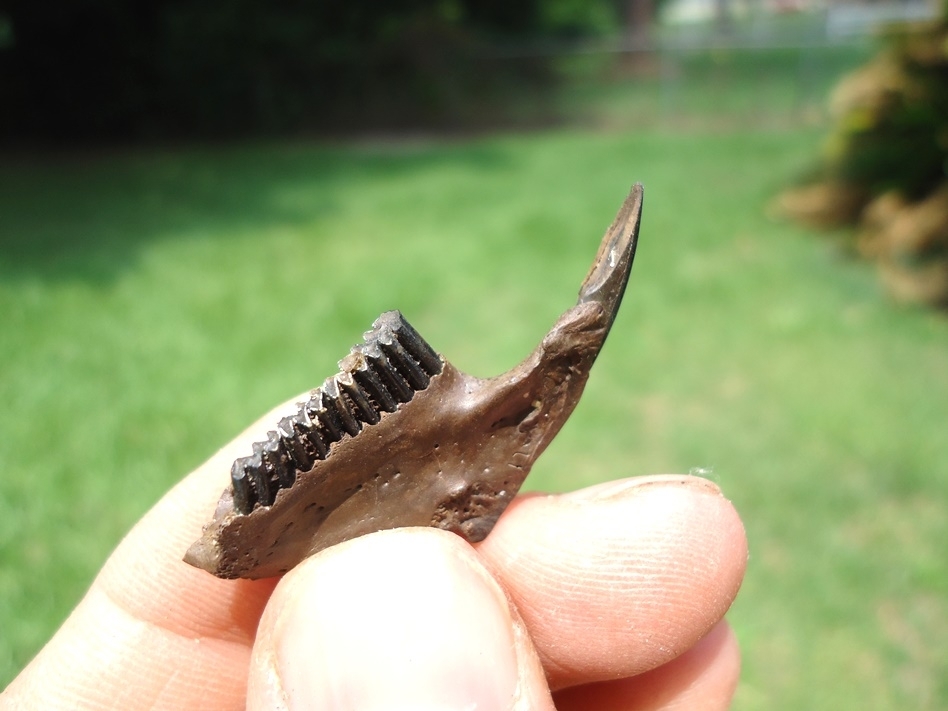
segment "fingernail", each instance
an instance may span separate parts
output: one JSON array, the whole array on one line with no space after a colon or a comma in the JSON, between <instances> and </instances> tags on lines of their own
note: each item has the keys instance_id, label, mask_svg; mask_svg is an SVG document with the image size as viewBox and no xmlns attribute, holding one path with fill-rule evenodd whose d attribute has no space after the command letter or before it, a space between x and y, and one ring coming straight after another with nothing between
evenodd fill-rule
<instances>
[{"instance_id":1,"label":"fingernail","mask_svg":"<svg viewBox=\"0 0 948 711\"><path fill-rule=\"evenodd\" d=\"M654 475L650 476L630 478L603 483L565 494L564 499L580 502L586 501L597 502L618 499L644 491L653 487L690 487L703 490L718 495L723 494L716 483L705 478L687 475Z\"/></svg>"},{"instance_id":2,"label":"fingernail","mask_svg":"<svg viewBox=\"0 0 948 711\"><path fill-rule=\"evenodd\" d=\"M508 602L498 585L460 542L448 544L427 532L406 545L406 535L377 534L370 547L354 540L343 553L325 557L293 583L306 589L306 599L288 604L277 624L275 654L276 671L289 711L308 709L376 711L414 710L423 711L498 711L512 708L517 688L517 659Z\"/></svg>"}]
</instances>

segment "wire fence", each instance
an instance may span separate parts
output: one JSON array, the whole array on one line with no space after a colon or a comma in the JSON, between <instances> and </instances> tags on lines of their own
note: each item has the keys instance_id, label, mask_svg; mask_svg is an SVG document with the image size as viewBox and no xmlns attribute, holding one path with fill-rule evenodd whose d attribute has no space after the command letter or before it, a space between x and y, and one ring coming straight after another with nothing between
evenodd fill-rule
<instances>
[{"instance_id":1,"label":"wire fence","mask_svg":"<svg viewBox=\"0 0 948 711\"><path fill-rule=\"evenodd\" d=\"M877 33L889 23L930 19L938 13L931 4L914 0L900 3L834 4L816 12L785 13L761 12L734 16L724 25L705 17L702 21L661 24L648 33L583 41L521 45L499 49L496 57L504 62L545 58L552 60L566 79L558 109L566 119L614 125L738 122L749 125L804 122L818 125L826 120L829 93L840 77L866 61L875 50Z\"/></svg>"}]
</instances>

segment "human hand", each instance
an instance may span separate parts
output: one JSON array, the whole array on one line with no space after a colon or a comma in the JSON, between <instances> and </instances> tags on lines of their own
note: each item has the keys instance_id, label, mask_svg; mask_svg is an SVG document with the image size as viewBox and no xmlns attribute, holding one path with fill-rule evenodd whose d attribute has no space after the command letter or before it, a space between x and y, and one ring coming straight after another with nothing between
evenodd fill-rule
<instances>
[{"instance_id":1,"label":"human hand","mask_svg":"<svg viewBox=\"0 0 948 711\"><path fill-rule=\"evenodd\" d=\"M620 480L561 496L519 496L484 542L472 546L452 534L433 529L411 528L380 532L333 547L305 561L281 579L224 581L182 563L181 555L200 532L227 481L230 463L274 420L269 414L168 493L127 535L62 628L0 698L0 707L52 710L68 708L167 709L220 709L489 710L726 709L737 682L739 659L736 641L722 618L740 587L747 556L745 534L736 512L713 483L693 477L652 477Z\"/></svg>"}]
</instances>

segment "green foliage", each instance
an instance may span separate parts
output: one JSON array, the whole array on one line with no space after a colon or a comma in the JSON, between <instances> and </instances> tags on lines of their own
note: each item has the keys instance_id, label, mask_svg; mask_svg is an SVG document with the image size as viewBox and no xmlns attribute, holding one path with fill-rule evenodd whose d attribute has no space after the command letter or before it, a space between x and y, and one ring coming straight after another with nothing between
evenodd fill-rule
<instances>
[{"instance_id":1,"label":"green foliage","mask_svg":"<svg viewBox=\"0 0 948 711\"><path fill-rule=\"evenodd\" d=\"M809 184L782 195L783 208L792 217L824 227L858 226L849 236L852 250L876 262L889 292L901 300L948 306L948 17L927 23L892 27L886 35L884 48L868 63L841 81L831 99L836 123L826 146L823 164L806 177Z\"/></svg>"},{"instance_id":2,"label":"green foliage","mask_svg":"<svg viewBox=\"0 0 948 711\"><path fill-rule=\"evenodd\" d=\"M734 130L687 134L644 128L628 135L562 132L445 144L400 142L327 147L303 142L5 161L0 166L0 434L0 679L9 680L66 616L123 532L183 475L271 406L320 382L382 309L400 308L432 344L468 373L491 376L523 358L573 297L599 239L633 180L645 181L646 198L640 248L622 310L577 411L527 481L532 488L562 490L621 476L709 467L746 522L751 553L745 586L730 617L744 650L745 668L735 709L887 710L948 708L948 612L946 423L948 322L923 311L899 309L882 298L866 265L836 260L833 250L793 226L773 224L762 215L767 200L819 140L814 133Z\"/></svg>"},{"instance_id":3,"label":"green foliage","mask_svg":"<svg viewBox=\"0 0 948 711\"><path fill-rule=\"evenodd\" d=\"M826 170L830 177L864 188L869 195L878 195L890 190L898 190L908 197L917 199L926 196L945 179L948 166L948 22L919 27L913 26L890 31L886 48L870 63L843 81L835 95L836 130L831 140Z\"/></svg>"},{"instance_id":4,"label":"green foliage","mask_svg":"<svg viewBox=\"0 0 948 711\"><path fill-rule=\"evenodd\" d=\"M544 34L561 36L602 34L615 31L619 25L619 21L617 3L606 0L549 0L539 4L539 26Z\"/></svg>"}]
</instances>

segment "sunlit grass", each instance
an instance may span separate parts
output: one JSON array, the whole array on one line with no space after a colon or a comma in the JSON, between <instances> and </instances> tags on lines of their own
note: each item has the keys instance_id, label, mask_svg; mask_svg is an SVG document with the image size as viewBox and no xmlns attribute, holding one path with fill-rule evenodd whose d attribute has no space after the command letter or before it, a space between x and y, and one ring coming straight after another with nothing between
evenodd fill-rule
<instances>
[{"instance_id":1,"label":"sunlit grass","mask_svg":"<svg viewBox=\"0 0 948 711\"><path fill-rule=\"evenodd\" d=\"M463 370L488 377L524 357L574 296L599 240L634 179L647 185L641 244L625 303L577 412L527 481L533 488L566 489L625 475L707 468L742 512L753 551L745 587L731 618L744 646L745 668L738 709L936 709L948 706L948 570L944 541L948 540L948 319L929 312L900 308L885 300L868 266L844 260L815 236L765 218L766 202L811 156L820 137L806 132L676 135L655 129L631 135L556 133L455 143L303 144L132 152L84 158L7 162L0 170L0 429L0 682L12 677L64 618L120 536L173 483L270 406L320 383L381 310L399 307L432 344Z\"/></svg>"}]
</instances>

